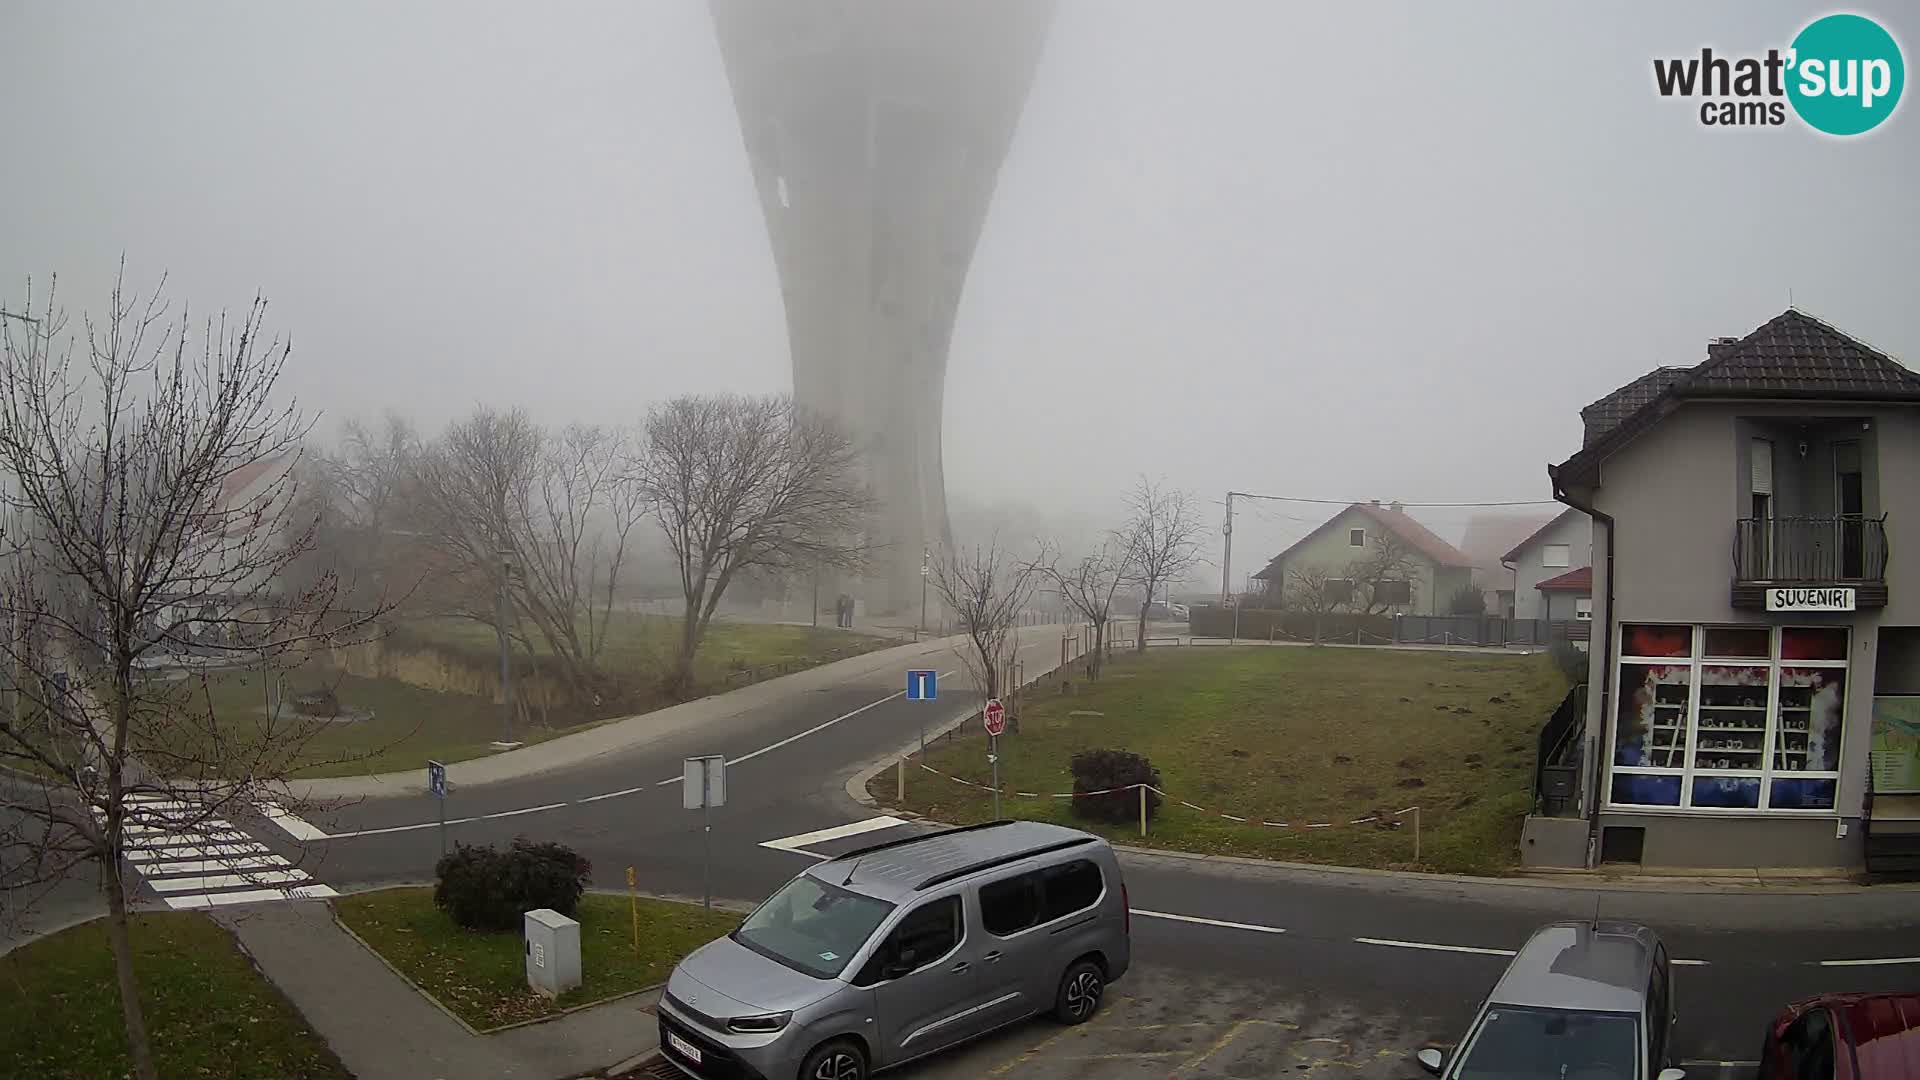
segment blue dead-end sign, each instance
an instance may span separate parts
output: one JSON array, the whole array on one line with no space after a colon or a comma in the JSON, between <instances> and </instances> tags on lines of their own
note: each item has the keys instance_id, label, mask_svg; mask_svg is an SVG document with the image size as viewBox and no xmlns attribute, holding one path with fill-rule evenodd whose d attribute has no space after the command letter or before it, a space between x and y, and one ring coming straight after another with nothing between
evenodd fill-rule
<instances>
[{"instance_id":1,"label":"blue dead-end sign","mask_svg":"<svg viewBox=\"0 0 1920 1080\"><path fill-rule=\"evenodd\" d=\"M444 799L446 795L446 774L445 765L439 761L430 760L427 765L428 788L431 795L437 798Z\"/></svg>"},{"instance_id":2,"label":"blue dead-end sign","mask_svg":"<svg viewBox=\"0 0 1920 1080\"><path fill-rule=\"evenodd\" d=\"M909 701L935 700L937 695L936 672L932 670L911 670L907 672L906 697Z\"/></svg>"}]
</instances>

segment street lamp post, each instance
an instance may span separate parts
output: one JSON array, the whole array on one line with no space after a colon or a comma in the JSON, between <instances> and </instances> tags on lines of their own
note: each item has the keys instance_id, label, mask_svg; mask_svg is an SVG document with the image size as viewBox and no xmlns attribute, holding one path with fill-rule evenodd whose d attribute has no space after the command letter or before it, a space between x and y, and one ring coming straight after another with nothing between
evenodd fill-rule
<instances>
[{"instance_id":1,"label":"street lamp post","mask_svg":"<svg viewBox=\"0 0 1920 1080\"><path fill-rule=\"evenodd\" d=\"M916 640L925 633L928 579L930 572L930 547L923 545L923 557L920 573L922 581L922 590L919 622L916 631Z\"/></svg>"},{"instance_id":2,"label":"street lamp post","mask_svg":"<svg viewBox=\"0 0 1920 1080\"><path fill-rule=\"evenodd\" d=\"M512 717L513 701L512 671L508 632L508 614L509 580L513 570L512 553L503 549L500 554L500 571L496 602L496 626L499 648L501 694L502 748L508 748L517 745L514 736Z\"/></svg>"}]
</instances>

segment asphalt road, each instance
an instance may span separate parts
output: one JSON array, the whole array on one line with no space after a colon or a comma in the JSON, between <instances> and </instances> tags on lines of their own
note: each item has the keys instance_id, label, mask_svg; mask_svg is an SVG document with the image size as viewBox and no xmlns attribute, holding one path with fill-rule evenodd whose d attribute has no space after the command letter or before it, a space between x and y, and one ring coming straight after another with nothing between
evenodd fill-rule
<instances>
[{"instance_id":1,"label":"asphalt road","mask_svg":"<svg viewBox=\"0 0 1920 1080\"><path fill-rule=\"evenodd\" d=\"M1131 854L1125 862L1135 918L1137 971L1115 989L1112 1037L1066 1035L1040 1024L1016 1029L916 1071L924 1076L1276 1075L1281 1068L1404 1076L1408 1049L1456 1036L1514 949L1542 921L1595 915L1643 921L1661 930L1674 956L1691 961L1676 974L1679 1056L1701 1062L1752 1060L1765 1019L1785 1002L1824 991L1920 987L1920 894L1902 889L1821 894L1717 889L1682 893L1516 885L1302 870ZM504 843L521 834L571 844L593 861L596 885L618 889L630 864L647 893L693 897L755 902L808 863L807 852L764 847L764 843L873 817L843 794L848 774L975 706L959 674L946 677L937 703L905 701L903 666L790 697L741 717L566 770L452 793L445 803L453 841ZM428 879L442 841L430 798L362 801L312 822L330 838L300 843L283 834L259 837L337 889ZM728 805L711 814L711 834L702 834L700 813L683 809L677 777L685 755L728 755ZM817 856L898 834L890 830L809 846ZM1033 664L1059 647L1049 639L1028 649Z\"/></svg>"}]
</instances>

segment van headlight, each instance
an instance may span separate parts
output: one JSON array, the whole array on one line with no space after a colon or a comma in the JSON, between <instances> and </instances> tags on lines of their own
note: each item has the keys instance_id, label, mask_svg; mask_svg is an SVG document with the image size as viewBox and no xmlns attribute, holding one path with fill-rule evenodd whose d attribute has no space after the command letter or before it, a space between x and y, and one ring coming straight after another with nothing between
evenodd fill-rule
<instances>
[{"instance_id":1,"label":"van headlight","mask_svg":"<svg viewBox=\"0 0 1920 1080\"><path fill-rule=\"evenodd\" d=\"M739 1034L763 1034L779 1032L788 1024L793 1014L789 1011L731 1018L726 1021L729 1031Z\"/></svg>"}]
</instances>

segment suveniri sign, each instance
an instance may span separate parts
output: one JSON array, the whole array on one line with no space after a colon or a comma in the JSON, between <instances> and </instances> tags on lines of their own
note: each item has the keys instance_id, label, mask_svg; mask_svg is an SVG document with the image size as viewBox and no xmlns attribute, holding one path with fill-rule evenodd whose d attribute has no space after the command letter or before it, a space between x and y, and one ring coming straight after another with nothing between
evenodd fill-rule
<instances>
[{"instance_id":1,"label":"suveniri sign","mask_svg":"<svg viewBox=\"0 0 1920 1080\"><path fill-rule=\"evenodd\" d=\"M1803 611L1854 612L1856 605L1855 589L1848 587L1827 588L1768 588L1765 593L1765 608L1769 611Z\"/></svg>"}]
</instances>

